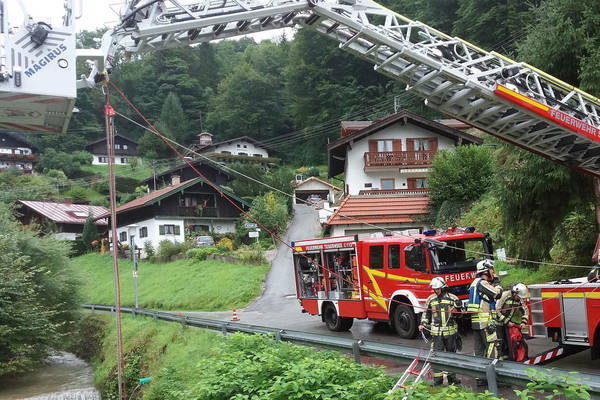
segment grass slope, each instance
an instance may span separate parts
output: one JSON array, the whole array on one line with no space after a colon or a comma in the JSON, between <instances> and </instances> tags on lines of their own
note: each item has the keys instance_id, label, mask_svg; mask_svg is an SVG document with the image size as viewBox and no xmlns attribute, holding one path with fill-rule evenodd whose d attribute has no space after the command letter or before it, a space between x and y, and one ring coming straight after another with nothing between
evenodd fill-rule
<instances>
[{"instance_id":1,"label":"grass slope","mask_svg":"<svg viewBox=\"0 0 600 400\"><path fill-rule=\"evenodd\" d=\"M152 176L153 172L152 168L143 166L140 165L133 169L128 165L115 165L115 176L121 176L139 180L145 179ZM108 176L108 165L83 165L81 168L82 170L93 173L99 175Z\"/></svg>"},{"instance_id":2,"label":"grass slope","mask_svg":"<svg viewBox=\"0 0 600 400\"><path fill-rule=\"evenodd\" d=\"M138 263L138 281L139 307L146 308L168 310L194 310L213 311L244 307L260 294L265 275L269 268L267 265L255 266L222 263L211 260L204 261L181 260L163 264L154 264L144 261ZM85 301L89 303L104 304L114 304L113 268L111 256L94 253L75 258L71 261L81 274L83 282L81 290ZM125 306L133 306L135 301L132 275L133 267L131 260L119 260L121 304Z\"/></svg>"}]
</instances>

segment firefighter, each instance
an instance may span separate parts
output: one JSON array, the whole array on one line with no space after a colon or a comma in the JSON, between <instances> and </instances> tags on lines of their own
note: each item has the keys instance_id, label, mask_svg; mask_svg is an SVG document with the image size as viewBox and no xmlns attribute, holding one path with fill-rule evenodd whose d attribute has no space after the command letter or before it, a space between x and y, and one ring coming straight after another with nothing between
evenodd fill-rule
<instances>
[{"instance_id":1,"label":"firefighter","mask_svg":"<svg viewBox=\"0 0 600 400\"><path fill-rule=\"evenodd\" d=\"M600 264L596 264L590 271L588 274L587 278L588 282L595 283L600 283Z\"/></svg>"},{"instance_id":2,"label":"firefighter","mask_svg":"<svg viewBox=\"0 0 600 400\"><path fill-rule=\"evenodd\" d=\"M457 296L448 292L448 286L442 277L434 277L430 284L434 292L427 300L420 324L418 328L421 332L425 329L425 325L430 325L431 329L432 342L431 347L432 351L441 351L456 352L457 348L457 339L458 333L455 318L456 312L460 310L461 303ZM444 371L434 371L434 385L442 384ZM448 384L460 384L460 380L455 375L455 373L448 373Z\"/></svg>"},{"instance_id":3,"label":"firefighter","mask_svg":"<svg viewBox=\"0 0 600 400\"><path fill-rule=\"evenodd\" d=\"M486 259L481 261L477 265L477 277L472 283L469 288L469 301L467 309L471 316L472 329L474 334L474 355L480 357L497 358L497 349L496 344L497 338L494 315L495 305L495 301L501 297L502 291L499 279L494 273L494 261ZM478 380L478 384L485 384L485 380Z\"/></svg>"},{"instance_id":4,"label":"firefighter","mask_svg":"<svg viewBox=\"0 0 600 400\"><path fill-rule=\"evenodd\" d=\"M504 291L496 304L496 312L498 324L498 328L497 332L500 340L501 347L500 351L502 358L507 358L513 361L511 355L509 344L510 340L510 328L517 325L521 331L528 324L529 318L529 311L525 301L528 291L527 287L522 283L516 283L508 290Z\"/></svg>"}]
</instances>

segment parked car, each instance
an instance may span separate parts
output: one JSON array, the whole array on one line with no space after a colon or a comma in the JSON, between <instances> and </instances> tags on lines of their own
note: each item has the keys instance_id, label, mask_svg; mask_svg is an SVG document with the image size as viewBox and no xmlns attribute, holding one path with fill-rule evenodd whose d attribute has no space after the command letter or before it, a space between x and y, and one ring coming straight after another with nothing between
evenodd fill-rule
<instances>
[{"instance_id":1,"label":"parked car","mask_svg":"<svg viewBox=\"0 0 600 400\"><path fill-rule=\"evenodd\" d=\"M197 246L214 246L215 244L214 240L211 236L207 235L203 235L201 236L195 236L194 240Z\"/></svg>"},{"instance_id":2,"label":"parked car","mask_svg":"<svg viewBox=\"0 0 600 400\"><path fill-rule=\"evenodd\" d=\"M320 195L316 194L311 194L307 199L308 204L315 204L322 200Z\"/></svg>"}]
</instances>

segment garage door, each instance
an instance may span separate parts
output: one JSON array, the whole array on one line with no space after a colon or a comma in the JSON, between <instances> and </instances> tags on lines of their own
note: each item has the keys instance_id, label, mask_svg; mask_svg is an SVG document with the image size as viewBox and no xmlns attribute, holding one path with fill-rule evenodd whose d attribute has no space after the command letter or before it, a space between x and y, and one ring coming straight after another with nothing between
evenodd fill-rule
<instances>
[{"instance_id":1,"label":"garage door","mask_svg":"<svg viewBox=\"0 0 600 400\"><path fill-rule=\"evenodd\" d=\"M309 197L310 196L314 194L320 196L322 200L327 200L328 198L329 191L327 190L314 190L310 191L306 190L296 190L295 192L296 200L296 204L306 204L305 202Z\"/></svg>"}]
</instances>

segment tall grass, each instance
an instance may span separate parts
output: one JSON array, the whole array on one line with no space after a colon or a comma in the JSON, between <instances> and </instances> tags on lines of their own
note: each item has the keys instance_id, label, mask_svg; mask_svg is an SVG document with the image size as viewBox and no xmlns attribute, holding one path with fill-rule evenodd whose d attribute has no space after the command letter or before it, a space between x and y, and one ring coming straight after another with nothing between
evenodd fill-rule
<instances>
[{"instance_id":1,"label":"tall grass","mask_svg":"<svg viewBox=\"0 0 600 400\"><path fill-rule=\"evenodd\" d=\"M244 307L260 294L265 275L269 268L267 265L254 266L222 263L212 260L203 261L187 260L179 260L171 263L155 264L144 261L138 262L138 290L140 307L165 310L186 310L213 311ZM94 253L72 259L73 264L82 276L83 282L82 293L86 302L100 304L114 304L113 266L111 256ZM121 304L125 306L133 306L135 302L133 279L133 266L131 260L119 260Z\"/></svg>"}]
</instances>

